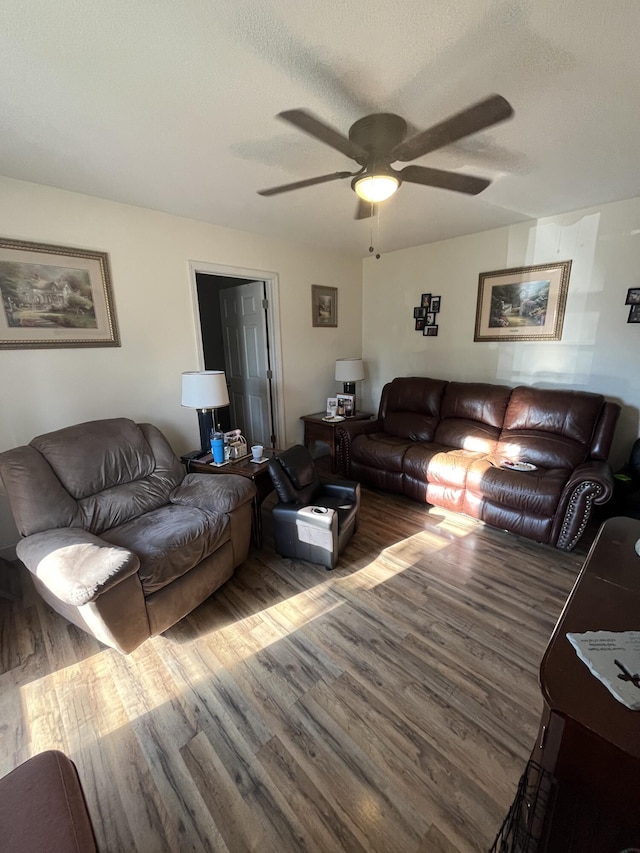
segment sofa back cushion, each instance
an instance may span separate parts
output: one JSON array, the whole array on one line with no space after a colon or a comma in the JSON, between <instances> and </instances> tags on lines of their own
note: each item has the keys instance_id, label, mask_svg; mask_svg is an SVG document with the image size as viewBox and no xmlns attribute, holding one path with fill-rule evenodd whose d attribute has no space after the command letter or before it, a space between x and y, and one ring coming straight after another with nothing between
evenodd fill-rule
<instances>
[{"instance_id":1,"label":"sofa back cushion","mask_svg":"<svg viewBox=\"0 0 640 853\"><path fill-rule=\"evenodd\" d=\"M439 444L454 448L490 453L494 451L499 437L511 392L511 387L481 383L468 383L450 382L445 389L441 407L440 420L435 432L435 441Z\"/></svg>"},{"instance_id":2,"label":"sofa back cushion","mask_svg":"<svg viewBox=\"0 0 640 853\"><path fill-rule=\"evenodd\" d=\"M79 424L37 437L28 446L5 452L0 468L19 531L24 536L55 527L81 527L97 535L169 502L169 495L184 477L184 470L161 432L149 424L139 425L128 419L118 418Z\"/></svg>"},{"instance_id":3,"label":"sofa back cushion","mask_svg":"<svg viewBox=\"0 0 640 853\"><path fill-rule=\"evenodd\" d=\"M512 390L497 450L499 454L546 467L574 468L588 458L593 434L604 404L604 397L598 394L555 389L544 389L520 386Z\"/></svg>"},{"instance_id":4,"label":"sofa back cushion","mask_svg":"<svg viewBox=\"0 0 640 853\"><path fill-rule=\"evenodd\" d=\"M397 437L420 441L434 441L435 431L439 420L441 403L444 391L448 383L446 381L420 377L404 377L395 379L384 387L381 400L379 415L384 425L384 432Z\"/></svg>"},{"instance_id":5,"label":"sofa back cushion","mask_svg":"<svg viewBox=\"0 0 640 853\"><path fill-rule=\"evenodd\" d=\"M154 470L155 462L153 455L141 431L134 422L124 418L94 421L72 426L34 438L29 444L44 456L63 486L74 499L78 500L118 485L129 483L147 476Z\"/></svg>"}]
</instances>

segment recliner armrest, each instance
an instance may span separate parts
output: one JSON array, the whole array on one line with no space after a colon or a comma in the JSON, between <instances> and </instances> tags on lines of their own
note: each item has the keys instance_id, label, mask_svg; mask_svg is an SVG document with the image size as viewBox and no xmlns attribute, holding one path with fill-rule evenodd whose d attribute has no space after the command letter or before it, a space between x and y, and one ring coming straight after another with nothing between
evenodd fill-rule
<instances>
[{"instance_id":1,"label":"recliner armrest","mask_svg":"<svg viewBox=\"0 0 640 853\"><path fill-rule=\"evenodd\" d=\"M186 506L196 507L223 513L229 513L252 499L256 493L256 486L250 479L237 475L194 473L185 476L181 484L174 489L170 496L171 503Z\"/></svg>"},{"instance_id":2,"label":"recliner armrest","mask_svg":"<svg viewBox=\"0 0 640 853\"><path fill-rule=\"evenodd\" d=\"M58 598L65 603L78 607L95 600L98 596L138 571L139 559L136 554L122 547L116 546L81 528L57 528L32 535L20 540L16 549L18 557L32 573Z\"/></svg>"},{"instance_id":3,"label":"recliner armrest","mask_svg":"<svg viewBox=\"0 0 640 853\"><path fill-rule=\"evenodd\" d=\"M322 481L322 491L327 494L355 503L359 503L361 490L360 483L354 481L328 482Z\"/></svg>"}]
</instances>

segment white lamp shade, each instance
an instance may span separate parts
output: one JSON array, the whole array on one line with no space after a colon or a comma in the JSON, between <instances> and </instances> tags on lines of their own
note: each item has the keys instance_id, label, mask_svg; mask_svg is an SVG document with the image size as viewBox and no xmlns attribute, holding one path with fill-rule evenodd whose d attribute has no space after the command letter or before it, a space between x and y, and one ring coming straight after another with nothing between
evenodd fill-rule
<instances>
[{"instance_id":1,"label":"white lamp shade","mask_svg":"<svg viewBox=\"0 0 640 853\"><path fill-rule=\"evenodd\" d=\"M229 398L225 375L224 371L200 371L196 372L182 372L182 406L201 410L213 409L229 405Z\"/></svg>"},{"instance_id":2,"label":"white lamp shade","mask_svg":"<svg viewBox=\"0 0 640 853\"><path fill-rule=\"evenodd\" d=\"M362 358L342 358L336 360L335 375L335 380L341 382L352 382L359 381L364 379L364 368Z\"/></svg>"}]
</instances>

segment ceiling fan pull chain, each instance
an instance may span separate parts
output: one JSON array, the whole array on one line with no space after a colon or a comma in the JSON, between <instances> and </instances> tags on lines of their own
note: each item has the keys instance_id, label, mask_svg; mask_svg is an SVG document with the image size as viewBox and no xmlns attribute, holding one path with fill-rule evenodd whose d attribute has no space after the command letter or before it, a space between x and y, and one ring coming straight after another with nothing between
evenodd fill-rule
<instances>
[{"instance_id":1,"label":"ceiling fan pull chain","mask_svg":"<svg viewBox=\"0 0 640 853\"><path fill-rule=\"evenodd\" d=\"M373 215L374 211L373 206L373 202L371 202L371 210L369 222L370 222L370 240L369 253L373 253L375 250L373 244Z\"/></svg>"}]
</instances>

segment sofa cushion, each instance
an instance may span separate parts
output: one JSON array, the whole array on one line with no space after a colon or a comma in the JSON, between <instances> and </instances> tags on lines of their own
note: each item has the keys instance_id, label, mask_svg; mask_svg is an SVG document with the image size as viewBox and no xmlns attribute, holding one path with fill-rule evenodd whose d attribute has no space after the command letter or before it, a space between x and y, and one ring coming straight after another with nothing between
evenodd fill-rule
<instances>
[{"instance_id":1,"label":"sofa cushion","mask_svg":"<svg viewBox=\"0 0 640 853\"><path fill-rule=\"evenodd\" d=\"M380 413L384 426L384 432L390 435L415 441L432 441L439 418L442 395L448 382L426 378L409 378L395 378L385 387Z\"/></svg>"},{"instance_id":2,"label":"sofa cushion","mask_svg":"<svg viewBox=\"0 0 640 853\"><path fill-rule=\"evenodd\" d=\"M187 572L215 551L222 544L230 538L229 521L227 515L193 507L169 504L142 515L103 534L102 538L111 543L128 549L136 554L140 560L139 577L145 595L155 592Z\"/></svg>"},{"instance_id":3,"label":"sofa cushion","mask_svg":"<svg viewBox=\"0 0 640 853\"><path fill-rule=\"evenodd\" d=\"M186 476L180 485L175 488L170 496L171 503L227 513L233 511L243 504L251 500L256 495L256 485L249 479L242 476L230 474L219 474L212 475L201 473L191 473Z\"/></svg>"},{"instance_id":4,"label":"sofa cushion","mask_svg":"<svg viewBox=\"0 0 640 853\"><path fill-rule=\"evenodd\" d=\"M411 478L448 485L452 485L464 488L467 470L472 463L482 457L481 453L456 448L452 448L432 442L426 443L421 442L409 447L404 457L403 464L403 473Z\"/></svg>"},{"instance_id":5,"label":"sofa cushion","mask_svg":"<svg viewBox=\"0 0 640 853\"><path fill-rule=\"evenodd\" d=\"M549 468L563 467L573 469L587 458L594 430L605 400L601 395L567 390L542 389L519 386L512 391L497 449L498 454Z\"/></svg>"},{"instance_id":6,"label":"sofa cushion","mask_svg":"<svg viewBox=\"0 0 640 853\"><path fill-rule=\"evenodd\" d=\"M380 469L391 472L402 473L403 459L406 452L412 445L406 440L383 432L356 436L352 443L351 454L352 462L368 467Z\"/></svg>"},{"instance_id":7,"label":"sofa cushion","mask_svg":"<svg viewBox=\"0 0 640 853\"><path fill-rule=\"evenodd\" d=\"M552 517L556 511L561 494L570 475L566 468L539 468L535 471L523 472L509 470L493 466L487 459L480 459L470 466L466 483L467 491L471 494L497 505L525 513L538 516Z\"/></svg>"}]
</instances>

